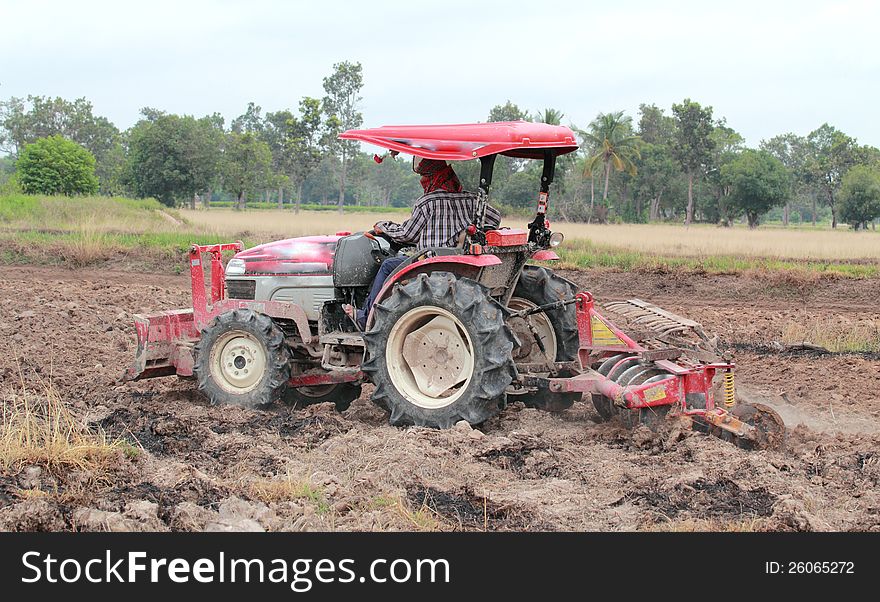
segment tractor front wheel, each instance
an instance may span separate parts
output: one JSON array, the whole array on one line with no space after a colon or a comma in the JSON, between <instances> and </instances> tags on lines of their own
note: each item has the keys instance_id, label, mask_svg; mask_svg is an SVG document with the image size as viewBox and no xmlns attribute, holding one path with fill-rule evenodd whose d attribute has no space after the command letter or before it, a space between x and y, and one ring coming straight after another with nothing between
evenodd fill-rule
<instances>
[{"instance_id":1,"label":"tractor front wheel","mask_svg":"<svg viewBox=\"0 0 880 602\"><path fill-rule=\"evenodd\" d=\"M443 272L420 275L395 287L389 297L374 306L375 321L365 336L367 356L362 369L376 386L372 401L390 412L390 424L448 428L462 419L473 425L481 423L498 413L505 404L505 389L517 374L512 356L515 340L514 335L504 322L504 309L476 282Z\"/></svg>"},{"instance_id":2,"label":"tractor front wheel","mask_svg":"<svg viewBox=\"0 0 880 602\"><path fill-rule=\"evenodd\" d=\"M290 375L289 352L284 340L283 333L268 316L249 310L237 309L220 314L202 331L200 340L195 347L195 362L193 371L197 379L198 389L208 397L212 404L223 405L234 405L250 408L263 408L280 399L286 388Z\"/></svg>"}]
</instances>

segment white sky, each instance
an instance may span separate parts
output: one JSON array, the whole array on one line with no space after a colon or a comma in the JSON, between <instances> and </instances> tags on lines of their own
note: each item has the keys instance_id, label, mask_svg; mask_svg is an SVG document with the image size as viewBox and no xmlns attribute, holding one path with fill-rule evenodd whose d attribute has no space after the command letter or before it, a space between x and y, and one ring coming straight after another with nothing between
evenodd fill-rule
<instances>
[{"instance_id":1,"label":"white sky","mask_svg":"<svg viewBox=\"0 0 880 602\"><path fill-rule=\"evenodd\" d=\"M803 135L827 121L862 142L880 146L880 2L867 0L815 2L735 1L723 2L605 2L452 0L395 2L387 0L300 2L274 0L168 1L0 0L0 98L31 94L86 98L123 130L135 122L143 105L198 116L217 111L231 120L252 100L268 111L296 107L301 95L323 96L322 79L339 60L360 61L364 66L363 113L366 127L398 123L464 122L485 120L491 106L509 99L532 112L552 105L566 113L565 121L584 126L600 111L624 110L634 116L641 101L666 108L686 97L710 105L752 144L788 130Z\"/></svg>"}]
</instances>

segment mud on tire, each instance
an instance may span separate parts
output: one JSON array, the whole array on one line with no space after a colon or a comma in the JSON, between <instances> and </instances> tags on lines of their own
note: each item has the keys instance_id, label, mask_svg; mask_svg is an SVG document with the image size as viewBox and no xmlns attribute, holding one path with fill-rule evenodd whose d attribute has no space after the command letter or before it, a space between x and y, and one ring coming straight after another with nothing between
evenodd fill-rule
<instances>
[{"instance_id":1,"label":"mud on tire","mask_svg":"<svg viewBox=\"0 0 880 602\"><path fill-rule=\"evenodd\" d=\"M394 425L415 425L439 428L449 428L461 419L473 425L481 423L498 413L506 403L505 389L516 376L516 368L511 354L517 340L504 321L506 311L476 282L443 272L421 274L402 284L396 284L391 294L374 308L375 320L370 330L365 334L366 354L363 370L374 384L373 402L390 412L390 422ZM456 331L450 334L465 343L472 358L472 371L466 381L450 395L450 403L439 397L434 400L427 396L420 397L413 384L397 386L404 374L414 374L410 365L395 350L398 343L419 332L438 317L451 316L449 323L454 323ZM411 322L412 329L392 332L399 321L398 329L406 329Z\"/></svg>"},{"instance_id":2,"label":"mud on tire","mask_svg":"<svg viewBox=\"0 0 880 602\"><path fill-rule=\"evenodd\" d=\"M233 405L255 409L264 408L281 398L286 389L290 374L290 357L283 333L268 316L247 309L236 309L219 315L202 331L201 337L194 350L195 357L194 370L198 388L215 405Z\"/></svg>"},{"instance_id":3,"label":"mud on tire","mask_svg":"<svg viewBox=\"0 0 880 602\"><path fill-rule=\"evenodd\" d=\"M571 282L553 273L553 271L539 266L526 265L523 269L513 295L537 305L542 305L573 297L577 292L577 287ZM578 358L579 340L575 305L572 304L560 309L544 312L553 328L556 341L556 353L554 358L556 362L574 361ZM522 401L527 406L553 412L562 411L572 406L574 402L583 398L581 393L553 393L543 390L528 392L510 398Z\"/></svg>"}]
</instances>

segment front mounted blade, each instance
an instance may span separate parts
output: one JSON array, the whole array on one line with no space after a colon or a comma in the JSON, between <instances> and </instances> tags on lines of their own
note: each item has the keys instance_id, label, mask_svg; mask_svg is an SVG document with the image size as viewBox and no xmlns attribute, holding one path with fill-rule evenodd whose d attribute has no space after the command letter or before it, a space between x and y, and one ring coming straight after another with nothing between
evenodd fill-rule
<instances>
[{"instance_id":1,"label":"front mounted blade","mask_svg":"<svg viewBox=\"0 0 880 602\"><path fill-rule=\"evenodd\" d=\"M126 370L122 377L123 382L172 375L191 376L193 362L192 347L199 337L199 331L195 324L192 310L177 310L148 315L138 314L133 317L137 336L137 348L133 364Z\"/></svg>"}]
</instances>

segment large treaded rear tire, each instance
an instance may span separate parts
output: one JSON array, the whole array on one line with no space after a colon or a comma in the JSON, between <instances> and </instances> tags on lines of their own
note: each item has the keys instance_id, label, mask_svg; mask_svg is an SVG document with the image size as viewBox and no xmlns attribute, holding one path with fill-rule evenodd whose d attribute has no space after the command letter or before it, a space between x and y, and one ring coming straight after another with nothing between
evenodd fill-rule
<instances>
[{"instance_id":1,"label":"large treaded rear tire","mask_svg":"<svg viewBox=\"0 0 880 602\"><path fill-rule=\"evenodd\" d=\"M474 281L443 272L420 274L411 280L395 285L391 295L374 307L375 319L370 330L365 334L366 356L363 369L375 386L372 401L389 412L391 425L415 425L447 429L462 419L473 425L480 424L498 413L506 403L505 390L517 373L511 354L517 339L504 322L506 310L489 296L483 287ZM469 379L456 399L443 407L425 407L415 404L412 397L396 386L389 371L389 361L403 362L402 357L390 358L389 338L396 323L418 309L438 308L453 315L472 343L473 368Z\"/></svg>"},{"instance_id":2,"label":"large treaded rear tire","mask_svg":"<svg viewBox=\"0 0 880 602\"><path fill-rule=\"evenodd\" d=\"M236 309L219 315L202 331L200 340L194 348L195 360L193 369L199 391L206 395L213 405L232 405L254 409L263 409L280 399L285 392L290 375L290 355L281 330L268 316L247 309ZM233 337L254 343L256 350L263 353L262 369L258 379L253 385L237 389L227 381L217 367L216 354L222 352L221 347Z\"/></svg>"},{"instance_id":3,"label":"large treaded rear tire","mask_svg":"<svg viewBox=\"0 0 880 602\"><path fill-rule=\"evenodd\" d=\"M577 287L571 282L557 275L551 270L539 266L525 265L521 274L513 296L525 299L537 305L542 305L573 297L577 294ZM578 358L579 340L575 304L560 309L544 312L549 319L555 333L557 346L555 361L559 362L574 361ZM514 397L528 406L552 412L558 412L569 408L583 397L581 393L552 393L545 390L524 393Z\"/></svg>"}]
</instances>

